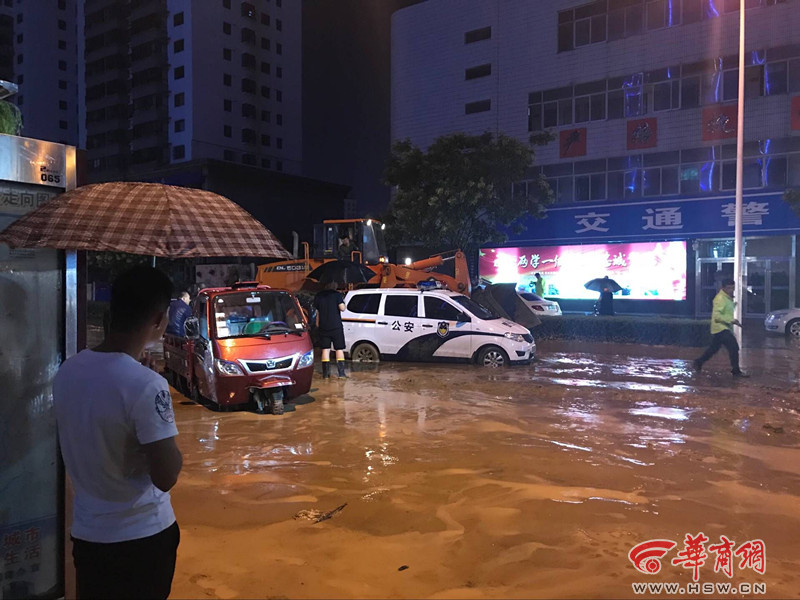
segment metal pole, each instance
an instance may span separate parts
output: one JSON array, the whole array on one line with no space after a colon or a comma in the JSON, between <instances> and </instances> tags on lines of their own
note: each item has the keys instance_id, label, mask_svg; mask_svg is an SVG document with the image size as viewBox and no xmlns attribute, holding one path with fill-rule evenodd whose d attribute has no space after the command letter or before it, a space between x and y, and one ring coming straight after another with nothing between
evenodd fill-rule
<instances>
[{"instance_id":1,"label":"metal pole","mask_svg":"<svg viewBox=\"0 0 800 600\"><path fill-rule=\"evenodd\" d=\"M744 132L744 93L745 71L745 0L740 0L739 52L738 95L737 136L736 171L734 253L734 279L736 287L735 292L737 300L735 308L735 318L742 322L743 301L746 296L745 281L743 274L744 259L743 254L743 235L742 231L743 203L743 154ZM740 348L742 344L742 327L734 327L734 333Z\"/></svg>"}]
</instances>

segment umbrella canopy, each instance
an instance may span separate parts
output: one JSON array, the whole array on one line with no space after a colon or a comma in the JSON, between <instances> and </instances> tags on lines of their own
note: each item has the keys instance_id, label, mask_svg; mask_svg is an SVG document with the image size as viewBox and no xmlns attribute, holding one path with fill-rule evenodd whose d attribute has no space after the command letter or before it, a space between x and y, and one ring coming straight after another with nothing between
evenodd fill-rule
<instances>
[{"instance_id":1,"label":"umbrella canopy","mask_svg":"<svg viewBox=\"0 0 800 600\"><path fill-rule=\"evenodd\" d=\"M584 285L585 288L593 291L600 292L607 288L610 292L615 293L623 289L615 280L606 277L600 278L596 278L591 280Z\"/></svg>"},{"instance_id":2,"label":"umbrella canopy","mask_svg":"<svg viewBox=\"0 0 800 600\"><path fill-rule=\"evenodd\" d=\"M291 257L271 232L242 208L225 197L207 191L153 183L113 182L83 186L60 195L19 219L0 233L0 242L16 248L44 247L68 250L114 251L170 258L229 256L248 256L285 259Z\"/></svg>"},{"instance_id":3,"label":"umbrella canopy","mask_svg":"<svg viewBox=\"0 0 800 600\"><path fill-rule=\"evenodd\" d=\"M326 285L330 283L334 283L342 285L362 283L365 283L376 276L375 272L361 264L350 261L342 260L335 260L326 262L309 273L307 278L314 280L321 285Z\"/></svg>"}]
</instances>

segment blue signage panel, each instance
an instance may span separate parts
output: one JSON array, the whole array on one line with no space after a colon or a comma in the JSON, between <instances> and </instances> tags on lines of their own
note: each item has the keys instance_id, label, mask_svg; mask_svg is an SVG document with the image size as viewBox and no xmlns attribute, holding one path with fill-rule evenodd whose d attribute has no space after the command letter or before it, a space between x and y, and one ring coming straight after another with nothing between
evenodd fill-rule
<instances>
[{"instance_id":1,"label":"blue signage panel","mask_svg":"<svg viewBox=\"0 0 800 600\"><path fill-rule=\"evenodd\" d=\"M526 223L527 229L518 235L511 235L509 242L538 244L543 243L581 242L586 240L619 241L636 240L734 237L735 199L732 195L714 197L643 200L615 203L590 203L551 207L543 219L531 219ZM783 199L783 193L747 195L743 200L743 230L746 235L784 235L800 233L800 219Z\"/></svg>"}]
</instances>

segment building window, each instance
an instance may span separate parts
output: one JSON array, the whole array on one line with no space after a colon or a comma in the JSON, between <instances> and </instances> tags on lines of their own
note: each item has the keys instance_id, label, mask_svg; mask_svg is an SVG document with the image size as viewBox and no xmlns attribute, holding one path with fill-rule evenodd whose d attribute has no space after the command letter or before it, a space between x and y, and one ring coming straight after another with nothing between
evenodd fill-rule
<instances>
[{"instance_id":1,"label":"building window","mask_svg":"<svg viewBox=\"0 0 800 600\"><path fill-rule=\"evenodd\" d=\"M182 39L178 39L180 40L176 40L173 44L173 52L176 53L182 52L184 49L184 40Z\"/></svg>"},{"instance_id":2,"label":"building window","mask_svg":"<svg viewBox=\"0 0 800 600\"><path fill-rule=\"evenodd\" d=\"M229 112L233 111L232 110L232 101L229 99L224 99L223 102L223 107L224 111Z\"/></svg>"},{"instance_id":3,"label":"building window","mask_svg":"<svg viewBox=\"0 0 800 600\"><path fill-rule=\"evenodd\" d=\"M66 10L66 0L58 0L58 1L57 5L59 10Z\"/></svg>"},{"instance_id":4,"label":"building window","mask_svg":"<svg viewBox=\"0 0 800 600\"><path fill-rule=\"evenodd\" d=\"M257 112L255 105L247 103L243 103L241 107L241 111L242 117L251 118L256 118Z\"/></svg>"},{"instance_id":5,"label":"building window","mask_svg":"<svg viewBox=\"0 0 800 600\"><path fill-rule=\"evenodd\" d=\"M177 133L183 132L185 129L185 120L183 119L179 119L175 121L174 126L174 131Z\"/></svg>"},{"instance_id":6,"label":"building window","mask_svg":"<svg viewBox=\"0 0 800 600\"><path fill-rule=\"evenodd\" d=\"M174 69L174 79L176 80L184 78L185 74L185 71L184 66L179 66Z\"/></svg>"},{"instance_id":7,"label":"building window","mask_svg":"<svg viewBox=\"0 0 800 600\"><path fill-rule=\"evenodd\" d=\"M232 57L232 53L231 49L227 48L223 48L223 59L227 61L231 61Z\"/></svg>"},{"instance_id":8,"label":"building window","mask_svg":"<svg viewBox=\"0 0 800 600\"><path fill-rule=\"evenodd\" d=\"M23 34L18 34L16 37L16 41L19 45L20 44L23 42Z\"/></svg>"},{"instance_id":9,"label":"building window","mask_svg":"<svg viewBox=\"0 0 800 600\"><path fill-rule=\"evenodd\" d=\"M229 9L231 8L231 0L222 0L222 4L224 8Z\"/></svg>"},{"instance_id":10,"label":"building window","mask_svg":"<svg viewBox=\"0 0 800 600\"><path fill-rule=\"evenodd\" d=\"M267 110L262 110L261 113L261 121L269 123L270 122L271 112Z\"/></svg>"},{"instance_id":11,"label":"building window","mask_svg":"<svg viewBox=\"0 0 800 600\"><path fill-rule=\"evenodd\" d=\"M21 74L17 76L17 82L18 84L22 84L24 81L24 76L25 75Z\"/></svg>"},{"instance_id":12,"label":"building window","mask_svg":"<svg viewBox=\"0 0 800 600\"><path fill-rule=\"evenodd\" d=\"M487 100L478 101L465 104L465 114L472 114L476 113L489 111L491 108L491 101L487 99Z\"/></svg>"},{"instance_id":13,"label":"building window","mask_svg":"<svg viewBox=\"0 0 800 600\"><path fill-rule=\"evenodd\" d=\"M185 158L185 146L183 145L179 145L174 147L173 148L173 159L181 159Z\"/></svg>"},{"instance_id":14,"label":"building window","mask_svg":"<svg viewBox=\"0 0 800 600\"><path fill-rule=\"evenodd\" d=\"M241 56L241 66L248 68L255 68L257 63L256 58L253 54L247 53L243 53Z\"/></svg>"},{"instance_id":15,"label":"building window","mask_svg":"<svg viewBox=\"0 0 800 600\"><path fill-rule=\"evenodd\" d=\"M270 50L270 41L268 38L262 37L261 40L261 48L265 50Z\"/></svg>"},{"instance_id":16,"label":"building window","mask_svg":"<svg viewBox=\"0 0 800 600\"><path fill-rule=\"evenodd\" d=\"M58 83L58 85L59 89L66 90L67 88L67 82L63 80L59 80Z\"/></svg>"},{"instance_id":17,"label":"building window","mask_svg":"<svg viewBox=\"0 0 800 600\"><path fill-rule=\"evenodd\" d=\"M231 25L230 23L224 22L223 22L222 26L223 32L224 34L229 35L230 35L232 30Z\"/></svg>"},{"instance_id":18,"label":"building window","mask_svg":"<svg viewBox=\"0 0 800 600\"><path fill-rule=\"evenodd\" d=\"M59 109L62 110L67 110L68 107L67 102L68 101L63 100L59 100Z\"/></svg>"},{"instance_id":19,"label":"building window","mask_svg":"<svg viewBox=\"0 0 800 600\"><path fill-rule=\"evenodd\" d=\"M68 124L67 121L61 120L59 122L59 128L63 130L65 130L68 128Z\"/></svg>"},{"instance_id":20,"label":"building window","mask_svg":"<svg viewBox=\"0 0 800 600\"><path fill-rule=\"evenodd\" d=\"M242 28L241 33L241 41L245 43L255 44L256 40L256 36L255 31L249 28Z\"/></svg>"},{"instance_id":21,"label":"building window","mask_svg":"<svg viewBox=\"0 0 800 600\"><path fill-rule=\"evenodd\" d=\"M283 124L283 116L281 113L277 113L279 114L276 114L276 124L280 126L284 125Z\"/></svg>"},{"instance_id":22,"label":"building window","mask_svg":"<svg viewBox=\"0 0 800 600\"><path fill-rule=\"evenodd\" d=\"M248 2L243 2L241 5L241 16L251 19L256 19L256 10L254 5Z\"/></svg>"},{"instance_id":23,"label":"building window","mask_svg":"<svg viewBox=\"0 0 800 600\"><path fill-rule=\"evenodd\" d=\"M231 150L224 150L223 155L223 159L227 161L235 161L236 159L236 153Z\"/></svg>"},{"instance_id":24,"label":"building window","mask_svg":"<svg viewBox=\"0 0 800 600\"><path fill-rule=\"evenodd\" d=\"M255 130L248 128L246 128L241 130L241 141L250 144L256 144L257 138Z\"/></svg>"},{"instance_id":25,"label":"building window","mask_svg":"<svg viewBox=\"0 0 800 600\"><path fill-rule=\"evenodd\" d=\"M261 164L262 168L266 169L270 169L271 167L271 163L270 159L264 158L261 159Z\"/></svg>"},{"instance_id":26,"label":"building window","mask_svg":"<svg viewBox=\"0 0 800 600\"><path fill-rule=\"evenodd\" d=\"M276 68L276 77L278 78L282 78L283 70L280 66Z\"/></svg>"},{"instance_id":27,"label":"building window","mask_svg":"<svg viewBox=\"0 0 800 600\"><path fill-rule=\"evenodd\" d=\"M232 84L232 79L231 75L227 73L223 73L223 85L226 86L230 87Z\"/></svg>"},{"instance_id":28,"label":"building window","mask_svg":"<svg viewBox=\"0 0 800 600\"><path fill-rule=\"evenodd\" d=\"M283 47L282 43L276 43L276 54L281 55L282 55L283 51Z\"/></svg>"},{"instance_id":29,"label":"building window","mask_svg":"<svg viewBox=\"0 0 800 600\"><path fill-rule=\"evenodd\" d=\"M276 139L276 148L281 149L283 148L283 139L279 137L277 138Z\"/></svg>"},{"instance_id":30,"label":"building window","mask_svg":"<svg viewBox=\"0 0 800 600\"><path fill-rule=\"evenodd\" d=\"M283 162L279 160L277 160L276 163L276 170L280 172L283 171Z\"/></svg>"},{"instance_id":31,"label":"building window","mask_svg":"<svg viewBox=\"0 0 800 600\"><path fill-rule=\"evenodd\" d=\"M242 163L246 165L253 166L255 166L257 162L257 159L255 155L248 153L243 155L242 159Z\"/></svg>"},{"instance_id":32,"label":"building window","mask_svg":"<svg viewBox=\"0 0 800 600\"><path fill-rule=\"evenodd\" d=\"M67 65L66 61L60 60L58 62L58 69L62 71L66 71L67 69Z\"/></svg>"},{"instance_id":33,"label":"building window","mask_svg":"<svg viewBox=\"0 0 800 600\"><path fill-rule=\"evenodd\" d=\"M64 40L59 40L58 43L58 48L61 50L66 50L67 46L67 42Z\"/></svg>"},{"instance_id":34,"label":"building window","mask_svg":"<svg viewBox=\"0 0 800 600\"><path fill-rule=\"evenodd\" d=\"M185 94L182 92L175 94L174 99L174 106L177 107L183 106L185 103Z\"/></svg>"},{"instance_id":35,"label":"building window","mask_svg":"<svg viewBox=\"0 0 800 600\"><path fill-rule=\"evenodd\" d=\"M232 129L230 125L224 125L223 128L223 133L224 137L228 138L232 137Z\"/></svg>"},{"instance_id":36,"label":"building window","mask_svg":"<svg viewBox=\"0 0 800 600\"><path fill-rule=\"evenodd\" d=\"M465 71L465 80L469 80L489 76L491 73L491 64L486 64L468 68Z\"/></svg>"},{"instance_id":37,"label":"building window","mask_svg":"<svg viewBox=\"0 0 800 600\"><path fill-rule=\"evenodd\" d=\"M18 54L16 60L17 64L22 64L23 62L23 54Z\"/></svg>"},{"instance_id":38,"label":"building window","mask_svg":"<svg viewBox=\"0 0 800 600\"><path fill-rule=\"evenodd\" d=\"M242 92L253 94L255 94L257 88L256 83L254 80L247 78L242 79L241 88Z\"/></svg>"},{"instance_id":39,"label":"building window","mask_svg":"<svg viewBox=\"0 0 800 600\"><path fill-rule=\"evenodd\" d=\"M262 62L261 65L261 72L265 74L270 74L271 70L271 66L270 63L266 62Z\"/></svg>"},{"instance_id":40,"label":"building window","mask_svg":"<svg viewBox=\"0 0 800 600\"><path fill-rule=\"evenodd\" d=\"M270 16L266 13L262 13L261 16L261 24L267 26L271 25L270 24Z\"/></svg>"},{"instance_id":41,"label":"building window","mask_svg":"<svg viewBox=\"0 0 800 600\"><path fill-rule=\"evenodd\" d=\"M178 12L180 13L176 13L173 17L173 26L176 27L184 24L184 13L182 12Z\"/></svg>"},{"instance_id":42,"label":"building window","mask_svg":"<svg viewBox=\"0 0 800 600\"><path fill-rule=\"evenodd\" d=\"M265 134L261 134L261 145L269 147L271 144L271 140L270 135Z\"/></svg>"},{"instance_id":43,"label":"building window","mask_svg":"<svg viewBox=\"0 0 800 600\"><path fill-rule=\"evenodd\" d=\"M275 27L277 31L282 31L282 20L280 19L276 19L275 23Z\"/></svg>"},{"instance_id":44,"label":"building window","mask_svg":"<svg viewBox=\"0 0 800 600\"><path fill-rule=\"evenodd\" d=\"M484 40L491 39L492 28L490 26L469 31L465 33L464 38L465 44L473 43Z\"/></svg>"},{"instance_id":45,"label":"building window","mask_svg":"<svg viewBox=\"0 0 800 600\"><path fill-rule=\"evenodd\" d=\"M282 5L282 0L275 0L276 5L279 9Z\"/></svg>"},{"instance_id":46,"label":"building window","mask_svg":"<svg viewBox=\"0 0 800 600\"><path fill-rule=\"evenodd\" d=\"M271 91L270 87L266 86L261 86L261 96L265 98L269 99L271 95Z\"/></svg>"},{"instance_id":47,"label":"building window","mask_svg":"<svg viewBox=\"0 0 800 600\"><path fill-rule=\"evenodd\" d=\"M66 31L67 27L66 21L58 19L58 29L61 30Z\"/></svg>"},{"instance_id":48,"label":"building window","mask_svg":"<svg viewBox=\"0 0 800 600\"><path fill-rule=\"evenodd\" d=\"M276 90L275 97L276 101L278 102L282 102L282 91L280 90Z\"/></svg>"}]
</instances>

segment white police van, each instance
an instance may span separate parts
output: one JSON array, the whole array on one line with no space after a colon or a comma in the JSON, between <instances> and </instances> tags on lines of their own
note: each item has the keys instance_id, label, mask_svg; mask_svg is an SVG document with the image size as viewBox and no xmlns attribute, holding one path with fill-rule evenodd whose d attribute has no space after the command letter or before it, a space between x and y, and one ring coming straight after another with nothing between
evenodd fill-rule
<instances>
[{"instance_id":1,"label":"white police van","mask_svg":"<svg viewBox=\"0 0 800 600\"><path fill-rule=\"evenodd\" d=\"M474 361L485 366L496 367L516 363L529 363L534 356L535 343L529 331L521 325L496 316L464 295L441 289L426 291L396 288L351 290L345 297L346 310L342 314L347 352L353 361L372 362L386 359L418 361L457 360Z\"/></svg>"}]
</instances>

